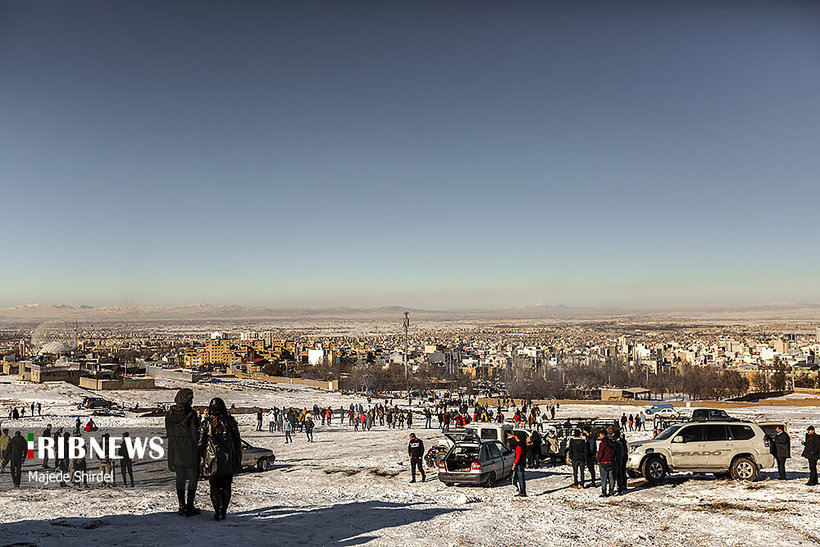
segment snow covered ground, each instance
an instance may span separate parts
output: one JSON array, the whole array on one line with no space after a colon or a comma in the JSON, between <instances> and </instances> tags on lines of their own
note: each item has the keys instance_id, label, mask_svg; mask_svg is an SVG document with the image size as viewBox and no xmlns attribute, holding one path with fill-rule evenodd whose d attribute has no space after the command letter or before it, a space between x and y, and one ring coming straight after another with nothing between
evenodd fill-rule
<instances>
[{"instance_id":1,"label":"snow covered ground","mask_svg":"<svg viewBox=\"0 0 820 547\"><path fill-rule=\"evenodd\" d=\"M226 522L212 522L206 483L200 485L197 502L205 510L199 517L183 518L175 515L176 497L171 488L47 488L27 484L24 467L23 489L12 489L9 474L0 475L0 543L48 545L124 543L130 545L211 544L472 545L569 545L590 544L613 545L820 545L816 514L820 491L806 486L806 461L799 457L802 433L819 415L813 407L758 407L731 411L738 417L788 421L794 457L788 464L790 481L771 480L775 473L768 469L762 480L748 484L696 475L675 475L662 486L647 487L642 480L630 480L630 492L624 497L601 499L598 490L570 490L571 470L563 465L528 471L528 499L513 498L514 488L503 482L493 488L445 487L432 472L425 483L410 484L406 448L408 431L376 427L372 432L354 432L348 426L317 427L313 445L296 433L294 444L284 445L282 435L255 431L254 415L238 415L243 438L254 445L274 449L277 464L266 472L241 474L235 478L233 499ZM70 427L77 414L76 403L87 392L62 383L36 385L19 383L12 377L0 377L0 414L5 427L38 433L48 423ZM239 380L193 386L196 404L204 404L217 395L238 406L275 406L349 405L362 399L298 386L277 386ZM151 406L172 401L176 388L190 385L163 380L155 391L105 394L129 405ZM163 418L140 418L94 417L101 431L161 427ZM616 417L636 407L565 405L557 415ZM41 402L44 416L11 422L6 419L8 405L33 402ZM428 445L440 436L436 431L417 427L413 429ZM646 437L649 433L627 434L630 441Z\"/></svg>"}]
</instances>

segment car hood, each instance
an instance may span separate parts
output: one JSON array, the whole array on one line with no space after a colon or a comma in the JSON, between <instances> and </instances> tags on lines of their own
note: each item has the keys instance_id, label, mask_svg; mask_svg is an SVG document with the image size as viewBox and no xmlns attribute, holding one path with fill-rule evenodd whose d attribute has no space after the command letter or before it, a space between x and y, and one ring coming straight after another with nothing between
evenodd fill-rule
<instances>
[{"instance_id":1,"label":"car hood","mask_svg":"<svg viewBox=\"0 0 820 547\"><path fill-rule=\"evenodd\" d=\"M651 446L660 444L664 441L660 441L653 439L648 439L646 440L630 442L629 441L628 445L630 449L634 447L639 448L645 446Z\"/></svg>"}]
</instances>

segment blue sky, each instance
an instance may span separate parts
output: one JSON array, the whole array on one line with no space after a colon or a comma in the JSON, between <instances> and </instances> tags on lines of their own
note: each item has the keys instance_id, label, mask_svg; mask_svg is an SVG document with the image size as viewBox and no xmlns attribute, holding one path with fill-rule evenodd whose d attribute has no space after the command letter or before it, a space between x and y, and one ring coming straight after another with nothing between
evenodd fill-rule
<instances>
[{"instance_id":1,"label":"blue sky","mask_svg":"<svg viewBox=\"0 0 820 547\"><path fill-rule=\"evenodd\" d=\"M374 2L211 3L161 2L1 2L0 9L0 154L5 266L0 274L0 306L37 302L79 305L225 303L273 306L402 305L435 308L497 307L533 304L663 306L820 301L817 209L820 196L820 4L813 2L726 3Z\"/></svg>"}]
</instances>

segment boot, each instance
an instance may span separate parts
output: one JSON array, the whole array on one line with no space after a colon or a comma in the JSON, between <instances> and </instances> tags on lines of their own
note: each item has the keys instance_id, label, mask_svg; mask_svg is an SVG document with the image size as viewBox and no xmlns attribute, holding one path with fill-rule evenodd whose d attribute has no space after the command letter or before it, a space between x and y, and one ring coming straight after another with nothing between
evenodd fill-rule
<instances>
[{"instance_id":1,"label":"boot","mask_svg":"<svg viewBox=\"0 0 820 547\"><path fill-rule=\"evenodd\" d=\"M213 520L220 520L222 509L222 497L220 492L212 490L210 496L214 510Z\"/></svg>"},{"instance_id":2,"label":"boot","mask_svg":"<svg viewBox=\"0 0 820 547\"><path fill-rule=\"evenodd\" d=\"M188 501L185 507L185 516L187 517L199 515L202 511L194 506L196 490L188 490Z\"/></svg>"},{"instance_id":3,"label":"boot","mask_svg":"<svg viewBox=\"0 0 820 547\"><path fill-rule=\"evenodd\" d=\"M177 490L178 502L178 516L185 516L186 511L185 496L185 490Z\"/></svg>"},{"instance_id":4,"label":"boot","mask_svg":"<svg viewBox=\"0 0 820 547\"><path fill-rule=\"evenodd\" d=\"M226 514L227 508L230 502L231 496L231 487L230 485L223 489L222 493L220 519L218 520L223 520L226 518Z\"/></svg>"}]
</instances>

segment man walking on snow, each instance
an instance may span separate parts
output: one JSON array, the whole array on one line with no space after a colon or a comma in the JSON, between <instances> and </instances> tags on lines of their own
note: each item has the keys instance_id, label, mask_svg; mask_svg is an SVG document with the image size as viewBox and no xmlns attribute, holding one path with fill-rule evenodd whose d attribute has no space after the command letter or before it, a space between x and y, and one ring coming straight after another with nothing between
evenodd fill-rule
<instances>
[{"instance_id":1,"label":"man walking on snow","mask_svg":"<svg viewBox=\"0 0 820 547\"><path fill-rule=\"evenodd\" d=\"M804 446L802 456L808 460L809 464L809 471L810 475L807 485L814 486L818 484L817 469L817 462L820 457L820 437L816 436L814 426L808 426L805 439L802 443Z\"/></svg>"},{"instance_id":2,"label":"man walking on snow","mask_svg":"<svg viewBox=\"0 0 820 547\"><path fill-rule=\"evenodd\" d=\"M8 459L10 463L10 469L14 487L20 487L21 481L22 465L27 456L27 441L22 436L20 431L16 431L14 437L12 437L7 448L8 454Z\"/></svg>"},{"instance_id":3,"label":"man walking on snow","mask_svg":"<svg viewBox=\"0 0 820 547\"><path fill-rule=\"evenodd\" d=\"M408 453L410 458L411 470L411 483L416 483L416 469L417 467L421 475L421 481L426 482L426 475L422 463L422 459L424 455L424 445L422 440L417 438L415 434L411 432L408 447Z\"/></svg>"},{"instance_id":4,"label":"man walking on snow","mask_svg":"<svg viewBox=\"0 0 820 547\"><path fill-rule=\"evenodd\" d=\"M527 497L526 490L525 465L525 454L526 440L517 438L512 432L508 432L508 437L514 444L515 457L512 469L515 482L519 492L516 497Z\"/></svg>"}]
</instances>

